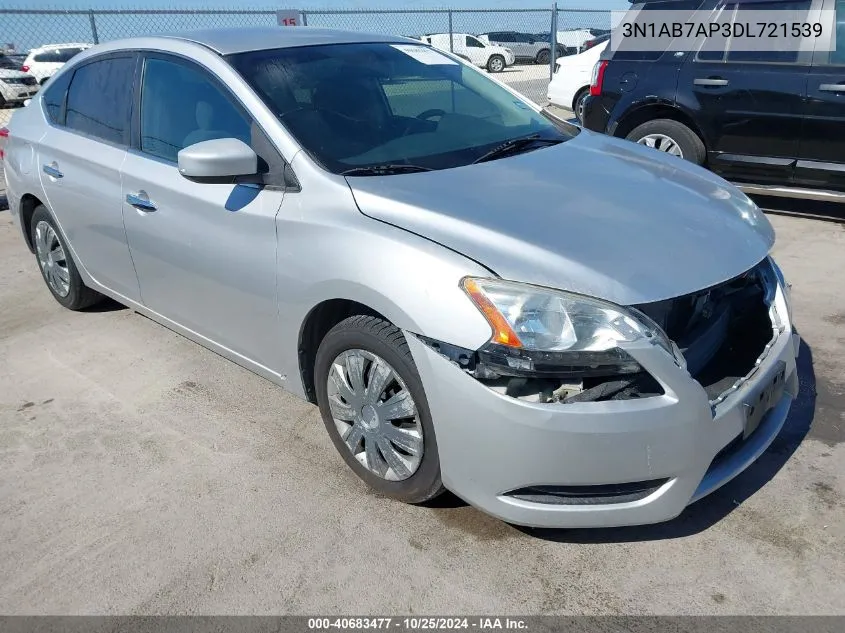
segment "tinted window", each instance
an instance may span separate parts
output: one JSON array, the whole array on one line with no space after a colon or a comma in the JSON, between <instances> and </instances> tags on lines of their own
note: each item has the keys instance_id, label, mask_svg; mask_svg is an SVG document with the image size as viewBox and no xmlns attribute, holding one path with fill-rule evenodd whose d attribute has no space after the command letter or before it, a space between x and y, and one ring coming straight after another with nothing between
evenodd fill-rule
<instances>
[{"instance_id":1,"label":"tinted window","mask_svg":"<svg viewBox=\"0 0 845 633\"><path fill-rule=\"evenodd\" d=\"M66 72L59 76L51 79L45 89L43 99L44 106L48 117L53 123L60 124L64 123L61 111L63 105L69 82L74 73L72 72Z\"/></svg>"},{"instance_id":2,"label":"tinted window","mask_svg":"<svg viewBox=\"0 0 845 633\"><path fill-rule=\"evenodd\" d=\"M567 125L560 128L481 73L456 62L426 46L374 43L312 46L240 54L228 58L302 146L326 168L336 173L379 165L408 163L433 169L443 169L469 164L506 140L534 134L546 139L563 141L571 137Z\"/></svg>"},{"instance_id":3,"label":"tinted window","mask_svg":"<svg viewBox=\"0 0 845 633\"><path fill-rule=\"evenodd\" d=\"M728 51L727 62L788 63L794 63L798 61L798 50L792 51ZM786 11L809 10L812 0L798 0L782 1L756 2L750 4L730 2L727 6L731 10L738 4L741 9L760 11Z\"/></svg>"},{"instance_id":4,"label":"tinted window","mask_svg":"<svg viewBox=\"0 0 845 633\"><path fill-rule=\"evenodd\" d=\"M148 59L145 64L141 97L141 149L146 153L175 162L180 149L199 142L219 138L236 138L250 144L250 122L224 93L213 83L205 72L191 66L159 59Z\"/></svg>"},{"instance_id":5,"label":"tinted window","mask_svg":"<svg viewBox=\"0 0 845 633\"><path fill-rule=\"evenodd\" d=\"M114 143L123 143L127 141L130 117L135 60L129 56L98 61L81 66L74 72L67 99L66 124L68 128Z\"/></svg>"},{"instance_id":6,"label":"tinted window","mask_svg":"<svg viewBox=\"0 0 845 633\"><path fill-rule=\"evenodd\" d=\"M836 50L830 53L830 63L837 65L845 65L845 0L837 0L835 7L836 15Z\"/></svg>"},{"instance_id":7,"label":"tinted window","mask_svg":"<svg viewBox=\"0 0 845 633\"><path fill-rule=\"evenodd\" d=\"M466 40L466 44L468 47L472 47L485 48L484 44L475 38L467 35Z\"/></svg>"},{"instance_id":8,"label":"tinted window","mask_svg":"<svg viewBox=\"0 0 845 633\"><path fill-rule=\"evenodd\" d=\"M0 55L0 68L4 69L19 70L21 65L17 63L8 57L4 55Z\"/></svg>"},{"instance_id":9,"label":"tinted window","mask_svg":"<svg viewBox=\"0 0 845 633\"><path fill-rule=\"evenodd\" d=\"M41 62L45 63L57 61L55 52L50 51L36 54L32 59L36 62Z\"/></svg>"},{"instance_id":10,"label":"tinted window","mask_svg":"<svg viewBox=\"0 0 845 633\"><path fill-rule=\"evenodd\" d=\"M68 61L76 55L80 53L84 49L78 48L68 48L64 49L59 49L56 53L56 62L63 63Z\"/></svg>"}]
</instances>

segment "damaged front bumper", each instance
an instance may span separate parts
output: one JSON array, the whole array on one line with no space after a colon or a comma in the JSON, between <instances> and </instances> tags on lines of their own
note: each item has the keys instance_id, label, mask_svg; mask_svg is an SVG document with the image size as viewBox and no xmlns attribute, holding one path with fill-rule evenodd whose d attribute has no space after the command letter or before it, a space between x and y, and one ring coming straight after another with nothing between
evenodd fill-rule
<instances>
[{"instance_id":1,"label":"damaged front bumper","mask_svg":"<svg viewBox=\"0 0 845 633\"><path fill-rule=\"evenodd\" d=\"M792 331L787 300L782 285L777 283L770 299L772 337L749 373L734 381L722 393L712 394L665 350L646 342L624 348L659 383L664 393L649 397L591 402L531 402L496 392L414 336L406 336L424 385L435 428L444 485L469 503L511 523L540 527L604 527L653 523L673 519L688 505L715 490L745 470L770 444L782 427L798 388L796 361L799 339Z\"/></svg>"}]
</instances>

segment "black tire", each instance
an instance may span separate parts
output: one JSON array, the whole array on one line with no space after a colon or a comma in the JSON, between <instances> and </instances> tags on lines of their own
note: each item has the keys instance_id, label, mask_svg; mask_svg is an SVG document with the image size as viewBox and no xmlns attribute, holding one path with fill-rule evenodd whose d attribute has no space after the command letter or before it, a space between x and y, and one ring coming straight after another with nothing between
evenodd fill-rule
<instances>
[{"instance_id":1,"label":"black tire","mask_svg":"<svg viewBox=\"0 0 845 633\"><path fill-rule=\"evenodd\" d=\"M0 94L0 109L6 108L7 104L6 99L2 96L4 95Z\"/></svg>"},{"instance_id":2,"label":"black tire","mask_svg":"<svg viewBox=\"0 0 845 633\"><path fill-rule=\"evenodd\" d=\"M367 484L381 494L408 503L423 503L441 494L445 490L442 483L435 433L423 386L408 346L401 331L391 324L377 317L358 315L348 318L331 329L322 341L317 352L315 363L315 388L318 403L325 426L335 446L349 467ZM389 363L402 378L416 405L423 433L423 456L417 470L409 478L399 481L389 481L371 472L355 458L342 439L333 420L329 406L327 382L333 361L343 352L351 349L360 349L379 356Z\"/></svg>"},{"instance_id":3,"label":"black tire","mask_svg":"<svg viewBox=\"0 0 845 633\"><path fill-rule=\"evenodd\" d=\"M550 49L543 49L538 52L536 56L535 63L541 65L546 65L550 63L551 59Z\"/></svg>"},{"instance_id":4,"label":"black tire","mask_svg":"<svg viewBox=\"0 0 845 633\"><path fill-rule=\"evenodd\" d=\"M91 306L101 301L104 297L99 293L85 286L80 276L76 265L72 257L65 238L57 226L51 215L45 206L39 205L34 211L30 226L30 233L32 244L36 246L36 228L40 222L45 222L52 228L65 253L69 282L68 280L69 290L67 296L62 296L53 289L48 280L46 272L40 263L36 251L36 261L42 274L45 284L58 303L71 310L77 311Z\"/></svg>"},{"instance_id":5,"label":"black tire","mask_svg":"<svg viewBox=\"0 0 845 633\"><path fill-rule=\"evenodd\" d=\"M700 137L692 130L682 123L671 119L656 119L639 125L628 134L626 138L631 141L638 142L649 135L656 134L664 135L676 143L681 150L682 158L698 165L703 165L706 158L706 148Z\"/></svg>"},{"instance_id":6,"label":"black tire","mask_svg":"<svg viewBox=\"0 0 845 633\"><path fill-rule=\"evenodd\" d=\"M50 78L51 77L46 77L39 80L39 82L40 86L44 86Z\"/></svg>"},{"instance_id":7,"label":"black tire","mask_svg":"<svg viewBox=\"0 0 845 633\"><path fill-rule=\"evenodd\" d=\"M583 125L583 109L584 103L590 94L589 87L585 87L578 92L573 100L572 109L575 116L578 121Z\"/></svg>"},{"instance_id":8,"label":"black tire","mask_svg":"<svg viewBox=\"0 0 845 633\"><path fill-rule=\"evenodd\" d=\"M488 60L487 67L487 71L491 73L495 73L502 72L506 67L506 61L504 57L500 55L492 55ZM498 70L493 69L498 67Z\"/></svg>"}]
</instances>

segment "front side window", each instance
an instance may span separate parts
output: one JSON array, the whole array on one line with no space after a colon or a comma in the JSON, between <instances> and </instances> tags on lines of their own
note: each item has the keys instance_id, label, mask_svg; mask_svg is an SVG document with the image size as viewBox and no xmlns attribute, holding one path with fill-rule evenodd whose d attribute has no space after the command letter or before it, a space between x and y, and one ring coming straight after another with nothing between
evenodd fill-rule
<instances>
[{"instance_id":1,"label":"front side window","mask_svg":"<svg viewBox=\"0 0 845 633\"><path fill-rule=\"evenodd\" d=\"M65 124L68 128L99 139L118 144L127 144L129 127L135 59L131 57L121 57L101 60L86 64L76 69L68 89Z\"/></svg>"},{"instance_id":2,"label":"front side window","mask_svg":"<svg viewBox=\"0 0 845 633\"><path fill-rule=\"evenodd\" d=\"M202 141L223 138L235 138L249 144L251 139L250 123L228 96L221 91L201 69L177 62L154 58L146 59L143 75L141 97L141 150L145 153L176 163L179 150Z\"/></svg>"},{"instance_id":3,"label":"front side window","mask_svg":"<svg viewBox=\"0 0 845 633\"><path fill-rule=\"evenodd\" d=\"M426 45L371 43L325 45L252 52L229 56L229 60L298 141L322 166L335 173L387 164L408 164L430 169L443 169L469 164L506 141L529 136L549 141L567 141L578 129L564 125L560 127L477 70L457 62Z\"/></svg>"}]
</instances>

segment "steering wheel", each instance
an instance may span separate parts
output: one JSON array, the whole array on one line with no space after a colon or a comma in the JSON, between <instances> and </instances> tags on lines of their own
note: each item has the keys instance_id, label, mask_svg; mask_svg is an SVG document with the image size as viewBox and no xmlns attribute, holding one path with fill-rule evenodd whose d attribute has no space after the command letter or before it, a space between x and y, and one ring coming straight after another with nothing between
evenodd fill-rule
<instances>
[{"instance_id":1,"label":"steering wheel","mask_svg":"<svg viewBox=\"0 0 845 633\"><path fill-rule=\"evenodd\" d=\"M427 120L436 117L443 117L446 113L444 110L435 108L427 110L417 115L416 118L422 120Z\"/></svg>"}]
</instances>

